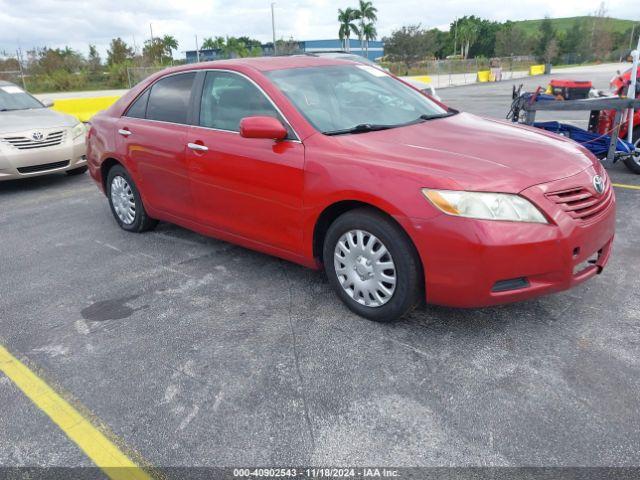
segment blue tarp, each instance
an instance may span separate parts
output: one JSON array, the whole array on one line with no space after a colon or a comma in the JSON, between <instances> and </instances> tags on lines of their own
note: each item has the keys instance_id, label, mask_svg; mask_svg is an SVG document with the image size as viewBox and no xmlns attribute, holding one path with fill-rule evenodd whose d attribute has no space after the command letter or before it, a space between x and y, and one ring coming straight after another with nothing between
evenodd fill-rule
<instances>
[{"instance_id":1,"label":"blue tarp","mask_svg":"<svg viewBox=\"0 0 640 480\"><path fill-rule=\"evenodd\" d=\"M548 122L534 122L534 126L548 131L566 136L579 143L589 150L597 157L606 157L611 139L610 135L603 135L585 130L575 126L554 121ZM630 153L636 148L632 144L618 138L615 152Z\"/></svg>"}]
</instances>

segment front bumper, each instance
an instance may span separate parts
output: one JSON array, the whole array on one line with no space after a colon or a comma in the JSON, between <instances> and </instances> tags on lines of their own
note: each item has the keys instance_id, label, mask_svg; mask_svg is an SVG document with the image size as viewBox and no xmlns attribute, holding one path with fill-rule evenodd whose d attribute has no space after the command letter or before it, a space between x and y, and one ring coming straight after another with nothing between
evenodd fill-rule
<instances>
[{"instance_id":1,"label":"front bumper","mask_svg":"<svg viewBox=\"0 0 640 480\"><path fill-rule=\"evenodd\" d=\"M71 136L71 129L67 129L64 137L60 144L38 148L20 149L0 139L0 181L11 180L43 175L75 169L86 165L86 151L85 136L82 135L74 139ZM59 128L50 130L61 130ZM28 131L24 136L29 135ZM17 136L21 134L11 134Z\"/></svg>"},{"instance_id":2,"label":"front bumper","mask_svg":"<svg viewBox=\"0 0 640 480\"><path fill-rule=\"evenodd\" d=\"M572 288L601 272L609 259L615 231L615 196L609 206L595 217L585 221L576 220L551 204L545 204L543 210L551 212L552 224L542 224L476 220L442 215L430 220L413 220L414 241L424 264L426 297L428 303L457 307L474 308L519 301ZM550 189L546 186L529 188L523 194L540 206L547 200L543 193Z\"/></svg>"}]
</instances>

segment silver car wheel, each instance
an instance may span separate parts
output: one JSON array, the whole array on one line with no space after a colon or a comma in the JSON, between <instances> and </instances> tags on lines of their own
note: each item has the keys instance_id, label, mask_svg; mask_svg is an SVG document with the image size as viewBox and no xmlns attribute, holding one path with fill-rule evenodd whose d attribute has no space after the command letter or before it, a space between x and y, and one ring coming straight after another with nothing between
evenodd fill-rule
<instances>
[{"instance_id":1,"label":"silver car wheel","mask_svg":"<svg viewBox=\"0 0 640 480\"><path fill-rule=\"evenodd\" d=\"M363 230L350 230L340 237L334 249L334 264L337 277L344 291L357 302L368 307L379 307L387 303L392 297L395 291L397 280L396 268L392 257L385 245L375 235Z\"/></svg>"},{"instance_id":2,"label":"silver car wheel","mask_svg":"<svg viewBox=\"0 0 640 480\"><path fill-rule=\"evenodd\" d=\"M136 210L135 198L131 187L123 176L115 175L111 182L110 194L113 207L118 217L124 224L129 225L135 221Z\"/></svg>"}]
</instances>

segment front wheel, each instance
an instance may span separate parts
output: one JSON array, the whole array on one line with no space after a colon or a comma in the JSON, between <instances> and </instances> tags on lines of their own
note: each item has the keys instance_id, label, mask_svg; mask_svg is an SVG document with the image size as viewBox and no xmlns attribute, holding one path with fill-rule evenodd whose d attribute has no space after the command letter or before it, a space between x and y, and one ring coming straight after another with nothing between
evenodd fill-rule
<instances>
[{"instance_id":1,"label":"front wheel","mask_svg":"<svg viewBox=\"0 0 640 480\"><path fill-rule=\"evenodd\" d=\"M633 135L633 142L636 149L634 154L624 159L624 163L629 170L637 174L640 174L640 127L635 127Z\"/></svg>"},{"instance_id":2,"label":"front wheel","mask_svg":"<svg viewBox=\"0 0 640 480\"><path fill-rule=\"evenodd\" d=\"M385 322L396 320L412 310L420 300L422 292L422 270L419 256L407 234L389 217L370 209L363 208L349 211L337 218L328 229L325 239L323 251L324 266L329 281L343 302L354 312L361 316L374 321Z\"/></svg>"},{"instance_id":3,"label":"front wheel","mask_svg":"<svg viewBox=\"0 0 640 480\"><path fill-rule=\"evenodd\" d=\"M126 170L121 165L116 165L109 170L107 177L107 196L110 204L111 210L119 226L125 230L133 232L141 232L153 229L158 224L157 220L150 218L145 209L139 192L135 184Z\"/></svg>"}]
</instances>

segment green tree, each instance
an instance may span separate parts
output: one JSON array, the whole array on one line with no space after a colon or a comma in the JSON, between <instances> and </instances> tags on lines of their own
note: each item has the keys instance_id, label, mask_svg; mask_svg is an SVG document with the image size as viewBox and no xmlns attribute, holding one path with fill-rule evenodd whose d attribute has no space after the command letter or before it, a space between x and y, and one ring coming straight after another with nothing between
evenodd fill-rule
<instances>
[{"instance_id":1,"label":"green tree","mask_svg":"<svg viewBox=\"0 0 640 480\"><path fill-rule=\"evenodd\" d=\"M349 7L344 10L338 8L339 34L339 38L343 43L345 51L350 51L350 43L349 41L351 33L358 35L358 26L354 23L358 18L358 12Z\"/></svg>"},{"instance_id":2,"label":"green tree","mask_svg":"<svg viewBox=\"0 0 640 480\"><path fill-rule=\"evenodd\" d=\"M469 17L466 16L457 21L457 35L460 42L462 57L466 59L468 58L470 49L476 41L478 37L480 28L480 19L472 15Z\"/></svg>"},{"instance_id":3,"label":"green tree","mask_svg":"<svg viewBox=\"0 0 640 480\"><path fill-rule=\"evenodd\" d=\"M167 57L173 58L172 51L178 49L178 41L171 35L164 35L161 40L164 47L164 52Z\"/></svg>"},{"instance_id":4,"label":"green tree","mask_svg":"<svg viewBox=\"0 0 640 480\"><path fill-rule=\"evenodd\" d=\"M364 40L365 50L365 55L368 57L369 42L376 40L377 36L377 31L373 23L366 23L362 28L362 36Z\"/></svg>"},{"instance_id":5,"label":"green tree","mask_svg":"<svg viewBox=\"0 0 640 480\"><path fill-rule=\"evenodd\" d=\"M363 0L359 0L359 5L357 9L357 18L359 21L358 35L362 49L364 49L364 38L365 34L364 32L365 26L368 21L371 25L371 28L375 29L373 25L377 19L377 8L373 6L372 1Z\"/></svg>"},{"instance_id":6,"label":"green tree","mask_svg":"<svg viewBox=\"0 0 640 480\"><path fill-rule=\"evenodd\" d=\"M495 38L495 46L494 51L495 56L499 56L526 55L532 52L532 46L531 39L522 28L518 26L513 22L507 20L496 33Z\"/></svg>"},{"instance_id":7,"label":"green tree","mask_svg":"<svg viewBox=\"0 0 640 480\"><path fill-rule=\"evenodd\" d=\"M99 71L102 65L102 61L100 56L95 45L91 44L89 46L89 53L87 61L88 67L90 71L94 73Z\"/></svg>"},{"instance_id":8,"label":"green tree","mask_svg":"<svg viewBox=\"0 0 640 480\"><path fill-rule=\"evenodd\" d=\"M132 49L119 37L111 40L110 46L107 52L107 65L110 66L118 64L124 64L126 61L132 59L134 55L133 49Z\"/></svg>"},{"instance_id":9,"label":"green tree","mask_svg":"<svg viewBox=\"0 0 640 480\"><path fill-rule=\"evenodd\" d=\"M535 53L539 58L545 59L547 51L548 46L552 40L556 40L556 31L551 20L547 14L540 24L538 41L536 46Z\"/></svg>"},{"instance_id":10,"label":"green tree","mask_svg":"<svg viewBox=\"0 0 640 480\"><path fill-rule=\"evenodd\" d=\"M211 50L219 50L223 48L226 42L224 37L218 36L214 38L212 37L208 37L204 39L201 48Z\"/></svg>"},{"instance_id":11,"label":"green tree","mask_svg":"<svg viewBox=\"0 0 640 480\"><path fill-rule=\"evenodd\" d=\"M153 65L163 65L170 62L171 58L166 55L167 49L162 38L155 37L155 38L144 41L143 54L143 59L146 64Z\"/></svg>"},{"instance_id":12,"label":"green tree","mask_svg":"<svg viewBox=\"0 0 640 480\"><path fill-rule=\"evenodd\" d=\"M290 55L297 54L301 53L300 42L299 42L291 37L288 40L280 39L276 41L277 51L279 55Z\"/></svg>"},{"instance_id":13,"label":"green tree","mask_svg":"<svg viewBox=\"0 0 640 480\"><path fill-rule=\"evenodd\" d=\"M390 61L397 62L403 62L408 70L419 61L420 61L434 56L444 48L444 40L447 36L435 29L429 30L423 30L419 24L402 27L392 32L391 36L384 39L385 56L388 56Z\"/></svg>"}]
</instances>

